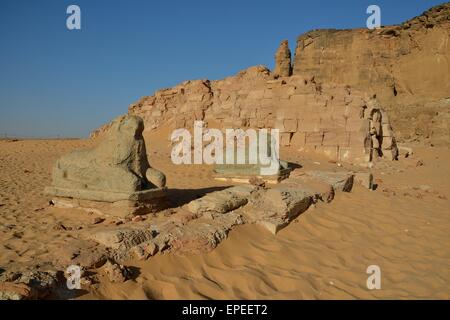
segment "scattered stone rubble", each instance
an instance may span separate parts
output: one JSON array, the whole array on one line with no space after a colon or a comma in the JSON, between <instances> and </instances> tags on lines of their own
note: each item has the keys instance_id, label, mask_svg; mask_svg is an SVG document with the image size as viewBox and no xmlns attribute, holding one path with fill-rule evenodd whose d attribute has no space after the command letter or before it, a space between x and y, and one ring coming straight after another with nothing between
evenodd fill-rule
<instances>
[{"instance_id":1,"label":"scattered stone rubble","mask_svg":"<svg viewBox=\"0 0 450 320\"><path fill-rule=\"evenodd\" d=\"M248 223L260 224L275 234L299 215L308 209L310 205L319 201L329 202L333 200L335 192L350 192L352 188L354 175L346 172L333 172L311 171L296 175L271 188L248 185L237 186L210 193L201 198L192 201L168 218L161 220L146 221L138 224L105 228L92 232L85 232L86 238L97 242L108 249L110 258L119 262L132 258L146 259L159 252L184 253L194 253L209 252L228 236L229 231L236 226Z\"/></svg>"},{"instance_id":2,"label":"scattered stone rubble","mask_svg":"<svg viewBox=\"0 0 450 320\"><path fill-rule=\"evenodd\" d=\"M132 272L126 267L122 265L112 262L109 259L101 269L106 275L108 277L110 282L115 283L121 283L131 278L132 274Z\"/></svg>"},{"instance_id":3,"label":"scattered stone rubble","mask_svg":"<svg viewBox=\"0 0 450 320\"><path fill-rule=\"evenodd\" d=\"M43 299L49 297L57 288L61 280L61 276L56 270L42 270L38 268L33 268L30 267L22 269L17 269L13 271L6 271L0 275L0 300L22 300Z\"/></svg>"}]
</instances>

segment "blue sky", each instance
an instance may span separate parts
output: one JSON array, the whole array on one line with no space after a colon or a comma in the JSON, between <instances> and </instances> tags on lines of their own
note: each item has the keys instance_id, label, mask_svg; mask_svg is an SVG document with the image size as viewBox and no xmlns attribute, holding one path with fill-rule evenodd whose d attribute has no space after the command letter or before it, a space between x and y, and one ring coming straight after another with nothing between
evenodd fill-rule
<instances>
[{"instance_id":1,"label":"blue sky","mask_svg":"<svg viewBox=\"0 0 450 320\"><path fill-rule=\"evenodd\" d=\"M282 39L288 39L293 53L297 36L312 29L323 28L348 28L365 27L367 16L366 9L371 3L381 6L383 25L400 23L444 1L420 0L373 1L357 0L339 1L327 0L303 1L221 0L182 0L178 1L110 0L0 0L0 135L31 136L87 136L91 130L126 112L128 105L145 95L151 95L156 89L173 86L185 80L202 78L219 79L233 74L252 65L262 64L272 68L274 53ZM81 9L81 30L69 31L66 27L66 7L76 3Z\"/></svg>"}]
</instances>

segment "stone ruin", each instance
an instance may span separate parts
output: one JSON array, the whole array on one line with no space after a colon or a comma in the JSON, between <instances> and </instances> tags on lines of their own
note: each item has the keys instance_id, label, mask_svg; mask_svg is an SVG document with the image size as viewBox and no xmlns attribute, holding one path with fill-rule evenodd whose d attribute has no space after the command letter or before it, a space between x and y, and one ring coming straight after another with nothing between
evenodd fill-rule
<instances>
[{"instance_id":1,"label":"stone ruin","mask_svg":"<svg viewBox=\"0 0 450 320\"><path fill-rule=\"evenodd\" d=\"M177 208L165 210L162 216L152 215L147 220L132 224L103 226L81 232L81 237L89 241L96 241L104 250L96 249L98 259L110 259L119 263L131 258L146 259L160 252L198 253L211 251L222 241L227 238L228 232L237 225L248 224L258 224L275 234L312 205L320 201L328 203L333 200L336 192L351 192L355 176L371 182L371 175L363 176L342 170L338 171L313 171L295 170L284 180L270 188L262 184L253 183L229 187L222 190L209 193L202 197L191 201ZM94 149L76 151L62 157L55 163L52 186L46 188L46 193L52 197L52 202L62 208L80 208L86 210L99 210L104 214L121 217L128 217L133 215L164 210L165 179L162 173L150 167L148 162L142 133L144 129L143 120L136 116L131 115L120 118L114 121L103 140ZM96 258L84 258L82 253L77 259L98 265ZM380 123L376 111L371 115L373 123Z\"/></svg>"},{"instance_id":2,"label":"stone ruin","mask_svg":"<svg viewBox=\"0 0 450 320\"><path fill-rule=\"evenodd\" d=\"M275 145L276 141L268 131L265 145L263 148L259 133L252 138L241 131L241 135L237 134L240 138L235 139L233 163L219 164L215 164L213 171L215 180L233 183L252 183L252 181L259 181L262 183L274 184L278 183L284 179L288 178L290 173L293 168L289 166L288 162L279 159L279 155ZM250 158L251 143L255 145L253 151L258 155L256 163L251 163ZM260 153L264 156L265 160L270 160L269 164L261 162ZM244 163L238 163L238 153L241 152L242 159ZM224 148L223 153L226 154L226 148ZM272 169L271 172L267 172L267 169Z\"/></svg>"},{"instance_id":3,"label":"stone ruin","mask_svg":"<svg viewBox=\"0 0 450 320\"><path fill-rule=\"evenodd\" d=\"M337 31L333 30L314 31L299 38L293 66L287 41L282 42L275 56L275 68L273 72L262 66L252 67L224 80L213 81L205 80L187 81L173 88L159 90L154 95L144 97L129 107L129 114L95 131L92 136L105 135L104 140L94 149L74 152L60 158L54 167L52 186L45 189L54 204L62 207L79 208L123 217L162 210L165 206L165 175L149 166L142 134L144 126L150 131L168 125L174 128L192 128L194 120L202 120L212 127L227 128L278 128L281 132L281 145L303 152L313 152L327 155L330 159L364 165L383 159L394 160L398 155L398 148L388 115L371 90L375 88L383 105L394 96L403 100L414 99L422 92L427 92L421 99L425 101L430 90L421 90L427 86L438 86L436 100L447 94L448 81L441 81L446 75L434 78L438 83L405 78L401 70L416 66L414 51L418 50L429 56L426 50L435 50L436 46L426 45L424 34L433 34L432 41L441 43L441 38L448 37L449 5L444 4L398 27L388 27L378 31L356 30ZM138 224L103 226L85 232L84 238L97 242L103 249L99 259L83 259L84 251L77 258L82 266L88 268L107 258L120 262L130 258L145 259L163 251L187 253L209 252L225 239L232 228L242 224L258 224L275 234L316 202L331 202L338 192L350 192L355 181L373 189L373 176L369 173L348 172L341 168L334 171L316 171L294 170L279 183L269 188L254 181L257 166L241 169L250 176L242 182L253 182L209 193L178 208L162 220L149 219ZM31 279L41 279L44 287L53 286L55 274L42 272L37 274L9 275L5 273L0 278L0 299L5 291L38 298L41 290L31 290L22 283L31 283ZM445 59L425 59L424 70L431 68L445 73L446 68L434 65L445 63ZM400 55L405 62L396 68L372 67L384 64L392 66L391 59L399 60ZM219 167L215 169L235 177L237 167ZM106 267L122 276L122 267L105 263ZM368 40L372 45L368 52L360 52L358 47L367 48ZM396 54L389 56L385 50L394 47ZM390 85L386 88L386 79L392 79ZM424 73L418 71L421 80Z\"/></svg>"},{"instance_id":4,"label":"stone ruin","mask_svg":"<svg viewBox=\"0 0 450 320\"><path fill-rule=\"evenodd\" d=\"M309 171L307 172L297 172L287 179L271 188L252 185L240 185L209 193L178 208L176 213L169 216L162 220L152 219L142 222L138 225L128 225L109 227L100 227L94 231L85 232L86 238L97 242L106 248L111 259L121 262L131 258L141 259L147 259L159 252L190 254L204 253L213 250L219 243L227 238L229 232L238 225L249 224L258 224L270 232L275 234L285 227L293 220L317 202L322 201L327 203L333 200L336 192L351 192L356 175L348 172L339 172Z\"/></svg>"},{"instance_id":5,"label":"stone ruin","mask_svg":"<svg viewBox=\"0 0 450 320\"><path fill-rule=\"evenodd\" d=\"M148 165L142 132L156 130L161 127L194 129L194 121L202 121L206 128L229 129L279 129L281 146L304 152L320 153L336 161L344 161L365 166L377 161L394 160L398 155L396 140L387 114L374 95L369 95L345 85L318 82L315 78L292 74L291 58L287 41L283 41L276 54L276 67L274 73L262 66L252 67L224 80L213 81L205 80L187 81L173 88L160 90L153 95L144 97L129 107L128 114L94 132L92 136L106 135L103 141L93 150L75 152L59 159L53 173L53 184L45 191L54 197L54 203L64 206L90 208L93 203L109 214L116 215L118 206L127 215L162 210L165 176ZM210 251L226 238L231 229L240 224L258 224L275 234L312 205L320 201L327 203L333 200L337 192L350 192L355 180L372 190L374 177L369 173L356 173L337 168L333 171L310 171L289 167L286 162L280 161L277 174L273 177L258 176L260 165L225 164L215 166L216 178L231 182L243 184L212 192L179 207L163 211L163 217L154 215L138 224L101 227L93 231L86 231L85 238L95 241L107 249L108 255L117 262L134 257L143 260L161 251L194 253ZM270 188L266 182L275 182Z\"/></svg>"},{"instance_id":6,"label":"stone ruin","mask_svg":"<svg viewBox=\"0 0 450 320\"><path fill-rule=\"evenodd\" d=\"M210 251L226 238L231 229L241 224L259 224L274 235L317 202L329 203L340 192L350 192L355 181L373 189L373 176L369 173L349 172L340 167L332 171L311 171L289 167L288 163L280 160L277 174L273 177L261 177L258 173L261 166L229 164L215 166L216 178L234 183L244 183L204 195L176 208L163 209L168 205L164 174L150 167L146 154L142 132L156 130L162 127L193 129L195 121L203 121L206 128L228 129L280 129L280 146L301 152L318 153L331 159L366 166L376 161L393 160L399 155L396 140L387 114L374 95L361 92L347 85L319 82L314 77L292 74L291 57L287 41L283 41L275 56L276 63L274 73L262 66L251 67L232 77L216 81L202 80L188 81L169 89L158 90L153 96L146 96L130 106L128 114L97 130L91 136L105 135L94 149L74 152L60 158L54 167L52 184L45 192L52 197L52 203L60 207L78 208L124 218L151 212L162 212L137 223L116 224L83 231L81 236L88 241L95 241L102 248L101 255L118 262L132 258L146 259L160 252L197 253ZM267 182L276 182L269 186Z\"/></svg>"},{"instance_id":7,"label":"stone ruin","mask_svg":"<svg viewBox=\"0 0 450 320\"><path fill-rule=\"evenodd\" d=\"M121 117L114 121L104 140L92 149L75 151L58 159L53 169L52 184L44 190L46 194L53 197L52 202L56 206L77 208L124 217L128 215L141 214L161 209L164 205L165 191L165 177L163 173L149 166L144 140L142 134L145 125L140 117L130 115Z\"/></svg>"},{"instance_id":8,"label":"stone ruin","mask_svg":"<svg viewBox=\"0 0 450 320\"><path fill-rule=\"evenodd\" d=\"M398 154L396 140L387 114L375 97L342 85L316 82L315 77L307 78L296 75L285 77L272 74L268 69L262 66L256 66L240 72L236 76L216 81L203 80L187 81L171 89L158 90L153 96L146 96L129 107L129 113L143 117L147 130L153 130L163 126L170 126L174 129L179 128L192 128L196 120L203 120L208 127L224 129L229 128L276 128L280 130L280 144L284 147L289 147L302 152L313 152L322 154L336 161L345 161L364 166L373 161L381 159L396 160ZM108 130L108 125L92 133L94 137Z\"/></svg>"}]
</instances>

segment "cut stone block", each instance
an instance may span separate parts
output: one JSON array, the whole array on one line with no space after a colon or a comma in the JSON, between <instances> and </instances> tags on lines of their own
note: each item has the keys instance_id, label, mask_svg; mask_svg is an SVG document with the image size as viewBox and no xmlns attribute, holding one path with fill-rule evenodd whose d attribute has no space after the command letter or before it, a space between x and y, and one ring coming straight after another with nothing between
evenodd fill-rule
<instances>
[{"instance_id":1,"label":"cut stone block","mask_svg":"<svg viewBox=\"0 0 450 320\"><path fill-rule=\"evenodd\" d=\"M335 190L339 191L350 192L353 186L354 176L353 174L346 172L340 172L318 171L308 171L304 173L313 178L326 183L332 186Z\"/></svg>"},{"instance_id":2,"label":"cut stone block","mask_svg":"<svg viewBox=\"0 0 450 320\"><path fill-rule=\"evenodd\" d=\"M105 229L94 232L86 232L85 237L91 240L93 240L109 248L116 249L120 249L127 250L135 246L152 239L156 236L156 232L153 230L141 229L137 229L122 227L114 229Z\"/></svg>"},{"instance_id":3,"label":"cut stone block","mask_svg":"<svg viewBox=\"0 0 450 320\"><path fill-rule=\"evenodd\" d=\"M331 117L331 115L328 115L328 117L324 117L320 119L319 129L322 130L333 130L336 126L335 122Z\"/></svg>"},{"instance_id":4,"label":"cut stone block","mask_svg":"<svg viewBox=\"0 0 450 320\"><path fill-rule=\"evenodd\" d=\"M305 132L319 132L320 130L320 120L321 119L312 117L310 118L305 118L299 119L298 125L298 129Z\"/></svg>"},{"instance_id":5,"label":"cut stone block","mask_svg":"<svg viewBox=\"0 0 450 320\"><path fill-rule=\"evenodd\" d=\"M322 145L323 139L323 132L307 132L306 135L305 145L315 145L319 146Z\"/></svg>"},{"instance_id":6,"label":"cut stone block","mask_svg":"<svg viewBox=\"0 0 450 320\"><path fill-rule=\"evenodd\" d=\"M300 190L306 195L310 196L313 202L320 200L327 202L331 202L334 198L334 190L331 185L320 180L315 179L307 175L303 172L295 174L295 176L285 180L282 183L282 187Z\"/></svg>"},{"instance_id":7,"label":"cut stone block","mask_svg":"<svg viewBox=\"0 0 450 320\"><path fill-rule=\"evenodd\" d=\"M297 119L287 119L285 120L284 121L284 131L287 132L296 132L297 130Z\"/></svg>"},{"instance_id":8,"label":"cut stone block","mask_svg":"<svg viewBox=\"0 0 450 320\"><path fill-rule=\"evenodd\" d=\"M211 214L223 214L236 209L246 204L251 193L255 188L254 186L238 186L223 190L210 193L201 198L192 201L187 205L187 209L191 212L197 214L203 214L207 213Z\"/></svg>"},{"instance_id":9,"label":"cut stone block","mask_svg":"<svg viewBox=\"0 0 450 320\"><path fill-rule=\"evenodd\" d=\"M306 133L304 132L296 132L295 134L294 132L290 145L294 147L302 147L305 145L306 139Z\"/></svg>"},{"instance_id":10,"label":"cut stone block","mask_svg":"<svg viewBox=\"0 0 450 320\"><path fill-rule=\"evenodd\" d=\"M117 192L97 190L81 189L75 189L56 187L51 186L45 188L45 193L52 196L68 198L73 198L78 199L112 203L120 201L149 201L155 199L160 199L165 197L166 193L166 188L158 188L145 190L141 191L131 192Z\"/></svg>"},{"instance_id":11,"label":"cut stone block","mask_svg":"<svg viewBox=\"0 0 450 320\"><path fill-rule=\"evenodd\" d=\"M250 202L243 210L243 213L248 222L260 224L265 227L271 232L275 234L287 225L300 214L307 210L312 201L310 196L302 190L279 185L274 188L266 190L260 190L252 195Z\"/></svg>"},{"instance_id":12,"label":"cut stone block","mask_svg":"<svg viewBox=\"0 0 450 320\"><path fill-rule=\"evenodd\" d=\"M350 134L347 132L343 131L339 131L333 130L334 131L329 131L324 133L323 144L325 146L341 146L345 147L349 146L350 140Z\"/></svg>"},{"instance_id":13,"label":"cut stone block","mask_svg":"<svg viewBox=\"0 0 450 320\"><path fill-rule=\"evenodd\" d=\"M289 173L290 173L292 169L288 167L288 163L284 161L280 160L278 166L274 174L262 174L262 168L269 166L253 165L245 165L247 164L239 165L216 165L214 171L214 179L219 181L223 181L237 183L250 183L250 180L255 179L260 179L266 183L271 184L276 184L285 179L289 177Z\"/></svg>"},{"instance_id":14,"label":"cut stone block","mask_svg":"<svg viewBox=\"0 0 450 320\"><path fill-rule=\"evenodd\" d=\"M195 254L206 253L216 248L219 243L226 239L230 230L235 226L243 224L244 222L241 215L235 212L231 212L225 215L220 215L211 219L198 219L182 227L170 231L171 237L169 244L171 252Z\"/></svg>"},{"instance_id":15,"label":"cut stone block","mask_svg":"<svg viewBox=\"0 0 450 320\"><path fill-rule=\"evenodd\" d=\"M370 123L368 119L350 118L348 118L346 124L346 131L355 132L369 132L369 127Z\"/></svg>"},{"instance_id":16,"label":"cut stone block","mask_svg":"<svg viewBox=\"0 0 450 320\"><path fill-rule=\"evenodd\" d=\"M283 146L289 146L291 142L291 138L292 134L290 133L281 133L280 136L280 145Z\"/></svg>"}]
</instances>

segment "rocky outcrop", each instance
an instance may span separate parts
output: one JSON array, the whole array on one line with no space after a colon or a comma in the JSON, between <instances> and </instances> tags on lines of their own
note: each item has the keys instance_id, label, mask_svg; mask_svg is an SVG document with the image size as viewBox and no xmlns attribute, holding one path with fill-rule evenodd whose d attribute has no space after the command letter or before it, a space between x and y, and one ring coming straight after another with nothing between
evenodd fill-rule
<instances>
[{"instance_id":1,"label":"rocky outcrop","mask_svg":"<svg viewBox=\"0 0 450 320\"><path fill-rule=\"evenodd\" d=\"M314 77L318 82L329 83L344 83L354 88L375 96L391 116L392 124L402 139L413 139L417 136L449 144L450 140L448 133L450 116L450 2L425 11L422 15L397 26L391 26L373 30L364 29L344 30L316 30L302 35L298 38L294 61L293 74L307 78Z\"/></svg>"},{"instance_id":2,"label":"rocky outcrop","mask_svg":"<svg viewBox=\"0 0 450 320\"><path fill-rule=\"evenodd\" d=\"M395 139L390 128L388 115L377 101L361 92L344 85L320 83L314 78L306 78L298 76L285 77L276 79L268 69L262 66L256 66L240 72L235 76L216 81L201 80L185 82L173 88L158 91L152 96L145 97L129 107L129 113L143 117L147 130L157 129L163 125L175 128L193 128L194 121L203 120L209 128L276 128L280 130L280 142L282 146L291 146L301 151L309 151L324 154L332 159L364 164L375 159L374 155L381 158L396 159ZM371 139L372 117L377 114L376 125L385 125L385 131L392 139L384 141L381 130L376 132L375 139ZM385 152L382 150L394 150Z\"/></svg>"},{"instance_id":3,"label":"rocky outcrop","mask_svg":"<svg viewBox=\"0 0 450 320\"><path fill-rule=\"evenodd\" d=\"M312 151L322 153L335 160L365 163L380 158L397 159L397 141L429 139L432 143L450 144L449 128L450 124L450 51L449 47L450 31L450 3L429 10L422 15L399 26L384 27L376 30L361 29L347 30L318 30L307 33L298 38L292 77L290 75L290 55L287 42L283 41L277 52L274 73L263 66L257 66L246 69L231 77L215 81L204 80L186 81L172 88L160 90L151 96L145 96L129 107L129 113L142 117L148 131L167 125L177 128L192 128L195 120L204 120L209 128L279 128L281 133L281 145L293 147L301 151ZM94 137L109 129L108 125L92 133Z\"/></svg>"},{"instance_id":4,"label":"rocky outcrop","mask_svg":"<svg viewBox=\"0 0 450 320\"><path fill-rule=\"evenodd\" d=\"M273 72L275 77L286 77L291 76L292 72L291 59L291 54L287 40L283 40L280 45L275 55L275 67Z\"/></svg>"}]
</instances>

